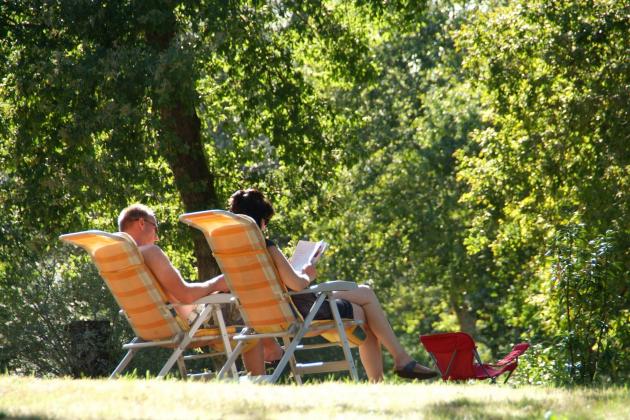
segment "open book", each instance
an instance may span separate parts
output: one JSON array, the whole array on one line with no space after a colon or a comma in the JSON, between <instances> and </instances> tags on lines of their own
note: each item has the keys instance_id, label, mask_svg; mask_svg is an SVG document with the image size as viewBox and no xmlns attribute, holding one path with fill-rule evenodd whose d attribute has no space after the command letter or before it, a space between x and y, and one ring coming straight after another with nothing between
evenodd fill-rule
<instances>
[{"instance_id":1,"label":"open book","mask_svg":"<svg viewBox=\"0 0 630 420\"><path fill-rule=\"evenodd\" d=\"M297 245L293 254L290 259L290 262L294 269L300 271L302 268L310 263L316 263L322 255L328 246L328 243L322 241L316 242L300 240Z\"/></svg>"}]
</instances>

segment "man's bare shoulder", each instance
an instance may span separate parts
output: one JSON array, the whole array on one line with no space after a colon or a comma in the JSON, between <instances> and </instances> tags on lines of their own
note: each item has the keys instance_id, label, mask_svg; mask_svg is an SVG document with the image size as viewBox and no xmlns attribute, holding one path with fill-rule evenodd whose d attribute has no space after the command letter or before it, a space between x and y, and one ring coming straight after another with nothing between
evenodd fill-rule
<instances>
[{"instance_id":1,"label":"man's bare shoulder","mask_svg":"<svg viewBox=\"0 0 630 420\"><path fill-rule=\"evenodd\" d=\"M150 260L167 258L165 254L160 247L154 244L147 244L149 245L144 245L137 247L142 254L144 258Z\"/></svg>"}]
</instances>

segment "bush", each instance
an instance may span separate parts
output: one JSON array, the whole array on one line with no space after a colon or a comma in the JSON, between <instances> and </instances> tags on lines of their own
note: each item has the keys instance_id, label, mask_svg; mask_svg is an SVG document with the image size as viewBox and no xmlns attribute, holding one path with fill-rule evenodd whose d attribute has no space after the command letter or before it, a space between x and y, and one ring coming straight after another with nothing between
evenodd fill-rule
<instances>
[{"instance_id":1,"label":"bush","mask_svg":"<svg viewBox=\"0 0 630 420\"><path fill-rule=\"evenodd\" d=\"M555 244L550 252L553 281L551 314L554 320L554 332L550 335L553 344L550 348L562 365L557 367L555 377L558 382L571 384L614 383L625 383L630 368L630 360L626 351L630 344L627 328L629 311L626 298L628 273L623 270L623 252L618 243L619 234L611 230L602 235L593 234L583 225L569 225L557 233Z\"/></svg>"},{"instance_id":2,"label":"bush","mask_svg":"<svg viewBox=\"0 0 630 420\"><path fill-rule=\"evenodd\" d=\"M121 352L119 344L122 335L129 335L122 323L117 322L118 314L117 306L91 263L86 257L73 255L69 249L60 246L43 257L23 252L4 267L0 281L3 293L0 298L0 317L3 321L1 369L20 374L93 376L111 371ZM100 333L85 326L100 324ZM87 359L91 359L91 366Z\"/></svg>"}]
</instances>

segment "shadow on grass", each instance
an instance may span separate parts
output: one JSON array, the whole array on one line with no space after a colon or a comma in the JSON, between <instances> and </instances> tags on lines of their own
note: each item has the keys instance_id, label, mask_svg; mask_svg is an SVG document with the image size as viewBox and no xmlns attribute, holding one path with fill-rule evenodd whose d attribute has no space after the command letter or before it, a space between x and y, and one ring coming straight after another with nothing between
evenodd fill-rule
<instances>
[{"instance_id":1,"label":"shadow on grass","mask_svg":"<svg viewBox=\"0 0 630 420\"><path fill-rule=\"evenodd\" d=\"M10 415L2 411L0 411L0 419L4 420L5 419L26 420L45 420L49 418L47 417L33 416L24 416L14 415L12 414Z\"/></svg>"},{"instance_id":2,"label":"shadow on grass","mask_svg":"<svg viewBox=\"0 0 630 420\"><path fill-rule=\"evenodd\" d=\"M595 388L594 391L595 392L587 393L582 397L589 403L604 403L613 402L619 400L627 400L627 394L623 395L628 391L622 390L611 390L607 392L598 392Z\"/></svg>"},{"instance_id":3,"label":"shadow on grass","mask_svg":"<svg viewBox=\"0 0 630 420\"><path fill-rule=\"evenodd\" d=\"M518 401L510 401L495 403L484 403L463 397L451 401L431 404L425 414L428 418L445 419L459 418L474 419L528 419L534 417L541 418L551 405L551 402L542 400L535 400L526 398Z\"/></svg>"}]
</instances>

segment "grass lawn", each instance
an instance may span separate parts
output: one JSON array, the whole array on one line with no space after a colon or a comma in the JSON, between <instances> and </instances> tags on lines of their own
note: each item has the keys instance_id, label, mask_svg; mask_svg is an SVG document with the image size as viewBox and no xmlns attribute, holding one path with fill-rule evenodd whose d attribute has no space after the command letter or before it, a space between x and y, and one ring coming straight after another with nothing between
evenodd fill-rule
<instances>
[{"instance_id":1,"label":"grass lawn","mask_svg":"<svg viewBox=\"0 0 630 420\"><path fill-rule=\"evenodd\" d=\"M175 380L146 380L136 379L102 380L42 379L0 375L0 418L46 418L81 419L85 418L168 419L201 419L332 418L356 419L371 418L412 418L445 419L455 418L524 419L528 418L549 419L575 418L630 419L630 394L628 388L586 389L561 389L545 387L516 387L484 384L460 385L432 383L382 384L377 385L328 382L302 386L265 385L207 382L186 382Z\"/></svg>"}]
</instances>

